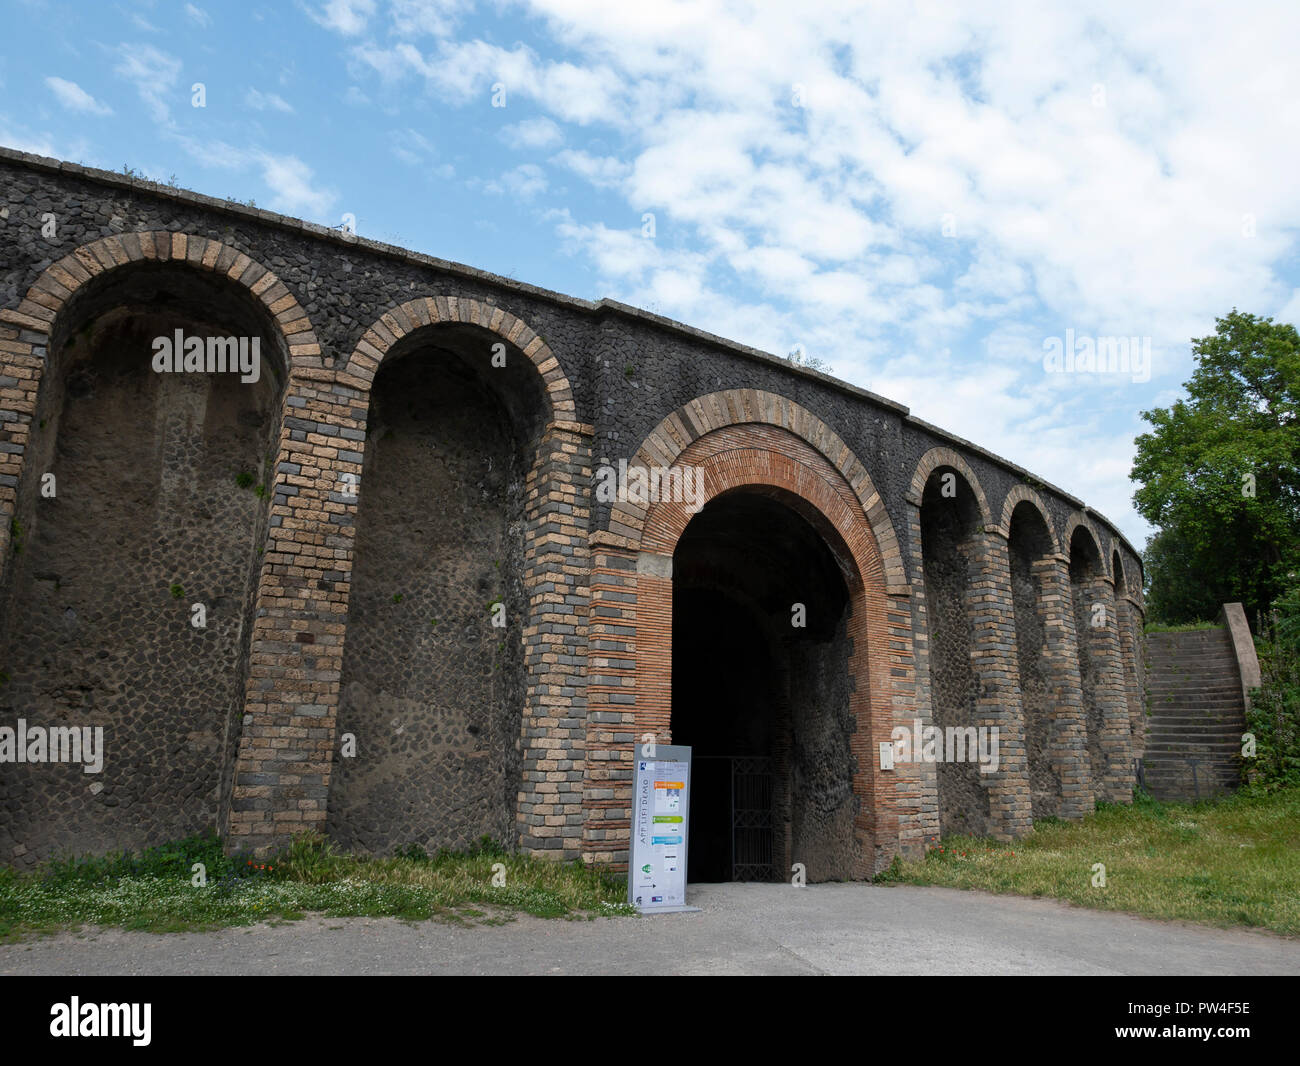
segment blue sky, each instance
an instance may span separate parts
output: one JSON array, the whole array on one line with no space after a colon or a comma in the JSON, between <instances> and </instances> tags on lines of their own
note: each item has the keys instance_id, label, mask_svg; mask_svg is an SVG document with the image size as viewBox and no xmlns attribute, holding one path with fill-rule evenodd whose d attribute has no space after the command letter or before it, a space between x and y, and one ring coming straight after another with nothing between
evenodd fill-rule
<instances>
[{"instance_id":1,"label":"blue sky","mask_svg":"<svg viewBox=\"0 0 1300 1066\"><path fill-rule=\"evenodd\" d=\"M0 74L0 144L112 169L128 165L153 177L332 225L353 214L358 233L585 298L613 297L781 355L798 346L847 380L909 405L917 415L1002 454L1090 502L1141 546L1148 530L1132 509L1129 469L1141 410L1173 401L1192 367L1188 338L1213 332L1215 316L1236 308L1300 323L1300 200L1294 182L1300 170L1300 4L1254 3L1168 5L1123 3L958 4L577 2L468 4L450 0L311 0L274 4L19 0L9 4ZM1152 360L1114 373L1048 371L1043 359L1068 333L1080 346L1105 337L1140 338ZM202 82L206 106L193 107L193 85Z\"/></svg>"}]
</instances>

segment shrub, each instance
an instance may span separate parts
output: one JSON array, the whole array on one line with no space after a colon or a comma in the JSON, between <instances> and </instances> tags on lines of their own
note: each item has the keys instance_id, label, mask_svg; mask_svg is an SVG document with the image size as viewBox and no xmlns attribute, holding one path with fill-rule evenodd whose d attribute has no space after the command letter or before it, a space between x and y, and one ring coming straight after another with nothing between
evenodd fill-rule
<instances>
[{"instance_id":1,"label":"shrub","mask_svg":"<svg viewBox=\"0 0 1300 1066\"><path fill-rule=\"evenodd\" d=\"M1244 760L1243 773L1248 791L1258 793L1300 786L1300 583L1292 577L1291 586L1274 602L1270 617L1261 623L1261 635L1257 642L1263 683L1251 693L1251 707L1247 714L1247 730L1255 736L1256 749L1255 758Z\"/></svg>"}]
</instances>

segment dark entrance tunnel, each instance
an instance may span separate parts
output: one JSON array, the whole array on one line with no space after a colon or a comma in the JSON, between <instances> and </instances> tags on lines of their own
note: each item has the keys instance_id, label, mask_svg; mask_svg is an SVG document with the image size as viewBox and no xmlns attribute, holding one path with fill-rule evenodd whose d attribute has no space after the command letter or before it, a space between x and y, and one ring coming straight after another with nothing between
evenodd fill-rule
<instances>
[{"instance_id":1,"label":"dark entrance tunnel","mask_svg":"<svg viewBox=\"0 0 1300 1066\"><path fill-rule=\"evenodd\" d=\"M745 489L718 496L693 518L675 548L673 578L673 740L694 748L688 870L690 881L785 880L792 862L803 862L810 881L851 877L855 799L852 792L853 759L850 751L848 593L841 567L822 535L779 494Z\"/></svg>"}]
</instances>

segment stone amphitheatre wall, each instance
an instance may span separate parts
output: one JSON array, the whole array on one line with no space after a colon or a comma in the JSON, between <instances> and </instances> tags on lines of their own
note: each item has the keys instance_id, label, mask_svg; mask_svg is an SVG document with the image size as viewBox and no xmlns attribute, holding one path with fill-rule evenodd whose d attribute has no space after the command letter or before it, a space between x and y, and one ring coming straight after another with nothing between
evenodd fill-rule
<instances>
[{"instance_id":1,"label":"stone amphitheatre wall","mask_svg":"<svg viewBox=\"0 0 1300 1066\"><path fill-rule=\"evenodd\" d=\"M950 828L1014 837L1041 815L1072 817L1132 791L1132 752L1139 750L1141 571L1137 553L1101 515L1009 462L912 417L901 405L765 354L610 301L590 303L268 212L6 150L0 160L0 562L0 728L103 727L104 767L5 760L0 732L0 862L26 864L56 853L137 846L215 827L235 846L267 847L313 829L360 849L461 847L487 835L529 851L617 866L626 861L632 741L647 733L672 738L673 555L694 514L676 500L605 500L593 487L601 464L700 469L706 507L726 517L729 498L762 496L791 515L788 538L820 537L842 584L818 641L778 643L785 712L787 838L817 877L864 877ZM882 769L879 746L915 724L998 728L1003 741L997 774L916 761ZM185 336L257 339L263 371L254 383L229 373L154 373L151 343L179 329ZM791 582L831 580L787 550ZM735 518L719 542L762 546ZM708 580L743 580L720 563Z\"/></svg>"}]
</instances>

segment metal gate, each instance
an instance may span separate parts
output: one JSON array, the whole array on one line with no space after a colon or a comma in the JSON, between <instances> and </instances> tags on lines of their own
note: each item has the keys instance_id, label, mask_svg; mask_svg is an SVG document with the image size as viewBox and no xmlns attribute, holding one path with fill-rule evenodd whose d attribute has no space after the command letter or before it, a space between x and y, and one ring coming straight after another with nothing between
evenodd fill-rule
<instances>
[{"instance_id":1,"label":"metal gate","mask_svg":"<svg viewBox=\"0 0 1300 1066\"><path fill-rule=\"evenodd\" d=\"M772 761L769 757L739 756L699 756L699 760L724 761L729 765L730 789L730 867L732 880L774 882L782 879L776 864L774 830L774 785Z\"/></svg>"}]
</instances>

